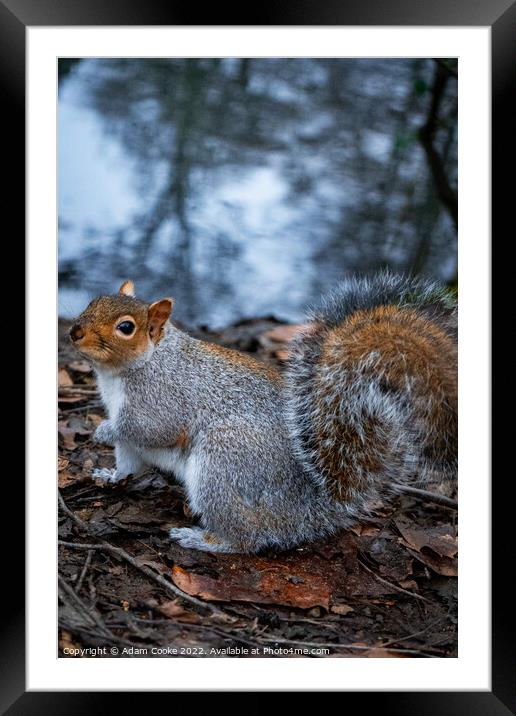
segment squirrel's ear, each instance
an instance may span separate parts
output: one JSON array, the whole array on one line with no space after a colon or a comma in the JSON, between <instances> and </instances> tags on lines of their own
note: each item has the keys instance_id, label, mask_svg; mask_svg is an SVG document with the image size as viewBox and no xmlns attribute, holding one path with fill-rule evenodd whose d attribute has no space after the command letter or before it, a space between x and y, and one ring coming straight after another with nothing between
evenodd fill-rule
<instances>
[{"instance_id":1,"label":"squirrel's ear","mask_svg":"<svg viewBox=\"0 0 516 716\"><path fill-rule=\"evenodd\" d=\"M149 330L151 339L154 343L158 343L161 337L163 328L171 313L174 301L172 298L165 298L150 305L148 310Z\"/></svg>"},{"instance_id":2,"label":"squirrel's ear","mask_svg":"<svg viewBox=\"0 0 516 716\"><path fill-rule=\"evenodd\" d=\"M119 289L119 293L125 295L132 297L136 296L135 295L135 289L134 284L131 280L127 280L122 283L122 284Z\"/></svg>"}]
</instances>

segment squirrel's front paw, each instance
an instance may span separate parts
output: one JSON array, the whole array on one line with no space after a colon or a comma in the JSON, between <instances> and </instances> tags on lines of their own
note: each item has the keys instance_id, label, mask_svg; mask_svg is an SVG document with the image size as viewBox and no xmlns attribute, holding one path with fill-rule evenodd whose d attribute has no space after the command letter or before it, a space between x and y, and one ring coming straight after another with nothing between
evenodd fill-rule
<instances>
[{"instance_id":1,"label":"squirrel's front paw","mask_svg":"<svg viewBox=\"0 0 516 716\"><path fill-rule=\"evenodd\" d=\"M107 445L114 446L115 442L115 436L114 431L110 422L106 420L99 425L96 429L93 436L94 440L99 443Z\"/></svg>"},{"instance_id":2,"label":"squirrel's front paw","mask_svg":"<svg viewBox=\"0 0 516 716\"><path fill-rule=\"evenodd\" d=\"M107 484L115 484L128 477L115 468L99 468L92 471L92 480L99 480Z\"/></svg>"}]
</instances>

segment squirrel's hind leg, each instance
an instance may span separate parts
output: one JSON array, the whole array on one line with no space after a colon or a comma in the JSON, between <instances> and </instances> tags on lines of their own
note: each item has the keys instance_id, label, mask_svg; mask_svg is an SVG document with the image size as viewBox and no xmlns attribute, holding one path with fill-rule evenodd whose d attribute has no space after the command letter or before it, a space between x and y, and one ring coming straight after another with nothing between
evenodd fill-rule
<instances>
[{"instance_id":1,"label":"squirrel's hind leg","mask_svg":"<svg viewBox=\"0 0 516 716\"><path fill-rule=\"evenodd\" d=\"M178 542L182 547L204 551L212 552L231 553L237 553L241 551L239 548L221 540L202 528L198 527L186 527L182 528L173 528L168 532L171 539Z\"/></svg>"}]
</instances>

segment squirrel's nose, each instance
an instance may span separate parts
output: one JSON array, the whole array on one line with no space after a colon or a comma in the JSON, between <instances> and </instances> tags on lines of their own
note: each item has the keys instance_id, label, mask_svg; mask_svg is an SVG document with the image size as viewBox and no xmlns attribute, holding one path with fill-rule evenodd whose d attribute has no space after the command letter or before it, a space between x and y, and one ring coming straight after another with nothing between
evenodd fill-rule
<instances>
[{"instance_id":1,"label":"squirrel's nose","mask_svg":"<svg viewBox=\"0 0 516 716\"><path fill-rule=\"evenodd\" d=\"M83 338L85 334L85 332L82 326L81 325L76 323L70 329L70 337L73 342L75 342Z\"/></svg>"}]
</instances>

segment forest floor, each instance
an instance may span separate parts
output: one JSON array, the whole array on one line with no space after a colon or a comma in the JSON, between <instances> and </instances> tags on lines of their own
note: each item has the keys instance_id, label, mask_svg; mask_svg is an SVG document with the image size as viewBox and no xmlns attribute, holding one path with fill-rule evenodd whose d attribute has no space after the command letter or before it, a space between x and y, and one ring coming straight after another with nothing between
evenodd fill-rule
<instances>
[{"instance_id":1,"label":"forest floor","mask_svg":"<svg viewBox=\"0 0 516 716\"><path fill-rule=\"evenodd\" d=\"M182 488L170 477L153 471L110 487L91 479L93 468L114 466L113 450L93 443L92 434L104 415L91 368L70 345L67 334L70 323L59 320L59 449L58 470L59 496L59 656L142 657L194 656L283 657L369 657L428 658L457 656L457 513L451 508L412 497L398 497L388 505L379 505L369 520L335 536L282 553L268 551L256 556L214 554L185 549L167 538L170 527L189 525L191 518ZM198 337L250 353L255 357L282 367L287 355L287 344L295 329L272 318L246 320L217 333L201 329L192 333Z\"/></svg>"}]
</instances>

